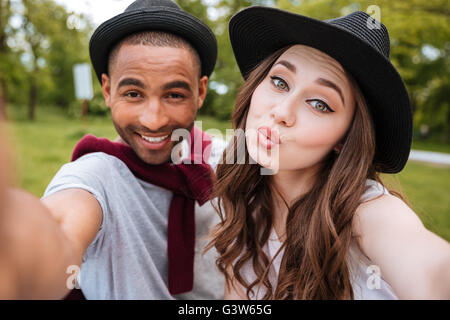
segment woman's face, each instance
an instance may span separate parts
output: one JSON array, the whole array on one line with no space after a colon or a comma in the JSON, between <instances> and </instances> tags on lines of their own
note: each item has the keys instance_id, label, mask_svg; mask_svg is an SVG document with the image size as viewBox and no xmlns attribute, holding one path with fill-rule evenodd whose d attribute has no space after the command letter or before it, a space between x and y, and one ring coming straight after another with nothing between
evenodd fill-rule
<instances>
[{"instance_id":1,"label":"woman's face","mask_svg":"<svg viewBox=\"0 0 450 320\"><path fill-rule=\"evenodd\" d=\"M294 45L284 52L274 64L267 76L259 85L254 92L251 101L246 124L246 141L249 154L258 163L263 167L278 170L296 170L309 168L321 161L333 148L338 146L350 125L355 109L354 97L351 85L342 67L337 61L325 54L313 48L301 45Z\"/></svg>"}]
</instances>

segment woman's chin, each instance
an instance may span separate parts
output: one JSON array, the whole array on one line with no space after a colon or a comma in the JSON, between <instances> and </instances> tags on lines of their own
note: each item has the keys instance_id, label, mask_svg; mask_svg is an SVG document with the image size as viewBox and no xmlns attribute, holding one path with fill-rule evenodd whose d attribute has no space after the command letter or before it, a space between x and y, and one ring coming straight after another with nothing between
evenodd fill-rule
<instances>
[{"instance_id":1,"label":"woman's chin","mask_svg":"<svg viewBox=\"0 0 450 320\"><path fill-rule=\"evenodd\" d=\"M252 152L252 150L249 150L249 154L252 160L251 164L252 163L257 164L266 169L271 170L278 170L280 162L279 161L278 157L274 157L272 153L272 155L270 155L266 152L260 150L258 153L258 151Z\"/></svg>"}]
</instances>

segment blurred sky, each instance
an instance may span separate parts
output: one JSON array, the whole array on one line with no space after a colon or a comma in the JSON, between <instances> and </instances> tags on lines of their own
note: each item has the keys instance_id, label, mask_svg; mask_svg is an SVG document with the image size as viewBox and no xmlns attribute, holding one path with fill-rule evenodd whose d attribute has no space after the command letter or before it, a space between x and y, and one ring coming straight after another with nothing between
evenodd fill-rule
<instances>
[{"instance_id":1,"label":"blurred sky","mask_svg":"<svg viewBox=\"0 0 450 320\"><path fill-rule=\"evenodd\" d=\"M83 13L91 17L93 21L97 26L108 19L118 14L123 12L134 0L55 0L55 2L59 3L65 6L68 10L73 11L77 13Z\"/></svg>"},{"instance_id":2,"label":"blurred sky","mask_svg":"<svg viewBox=\"0 0 450 320\"><path fill-rule=\"evenodd\" d=\"M53 0L56 2L65 6L69 11L73 11L76 13L82 13L91 17L91 21L97 26L118 14L122 13L129 5L136 0ZM216 9L213 7L209 7L207 11L209 18L213 20L223 14L220 9ZM204 4L211 6L218 2L218 0L201 0ZM260 0L263 1L271 1L269 0Z\"/></svg>"}]
</instances>

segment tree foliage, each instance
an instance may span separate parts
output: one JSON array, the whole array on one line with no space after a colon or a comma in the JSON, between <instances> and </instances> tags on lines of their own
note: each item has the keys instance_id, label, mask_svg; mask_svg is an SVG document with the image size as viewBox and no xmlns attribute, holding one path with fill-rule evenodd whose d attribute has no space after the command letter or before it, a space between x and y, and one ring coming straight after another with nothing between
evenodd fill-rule
<instances>
[{"instance_id":1,"label":"tree foliage","mask_svg":"<svg viewBox=\"0 0 450 320\"><path fill-rule=\"evenodd\" d=\"M10 7L6 20L6 26L2 29L5 36L6 49L4 54L0 53L0 84L2 74L7 80L8 102L12 105L27 104L29 109L28 115L30 119L34 119L35 107L40 104L51 104L66 108L75 100L73 85L72 67L75 63L88 61L88 48L89 34L92 29L92 23L81 15L68 12L66 8L50 0L0 0L0 7Z\"/></svg>"}]
</instances>

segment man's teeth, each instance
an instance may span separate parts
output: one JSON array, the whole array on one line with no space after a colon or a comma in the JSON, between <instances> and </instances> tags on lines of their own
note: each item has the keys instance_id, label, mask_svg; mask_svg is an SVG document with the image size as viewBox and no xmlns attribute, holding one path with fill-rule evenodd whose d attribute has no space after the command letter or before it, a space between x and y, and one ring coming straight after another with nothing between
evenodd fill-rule
<instances>
[{"instance_id":1,"label":"man's teeth","mask_svg":"<svg viewBox=\"0 0 450 320\"><path fill-rule=\"evenodd\" d=\"M148 137L141 135L142 138L147 141L153 143L157 143L161 142L166 139L169 135L164 136L160 137Z\"/></svg>"}]
</instances>

